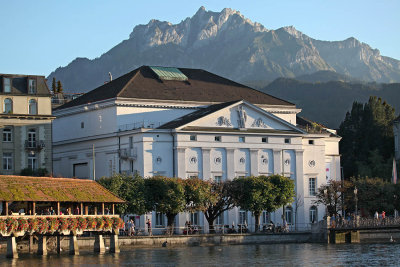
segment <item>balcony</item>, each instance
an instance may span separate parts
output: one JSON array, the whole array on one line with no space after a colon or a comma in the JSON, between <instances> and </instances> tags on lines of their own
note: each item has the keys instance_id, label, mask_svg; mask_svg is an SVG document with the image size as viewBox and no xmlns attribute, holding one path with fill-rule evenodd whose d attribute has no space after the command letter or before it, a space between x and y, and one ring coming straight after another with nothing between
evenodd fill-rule
<instances>
[{"instance_id":1,"label":"balcony","mask_svg":"<svg viewBox=\"0 0 400 267\"><path fill-rule=\"evenodd\" d=\"M133 161L137 159L137 148L133 148L129 149L127 148L125 149L120 149L119 152L120 158L124 160L128 160Z\"/></svg>"},{"instance_id":2,"label":"balcony","mask_svg":"<svg viewBox=\"0 0 400 267\"><path fill-rule=\"evenodd\" d=\"M41 151L44 147L45 149L45 142L43 140L37 141L35 141L25 140L25 150L34 151Z\"/></svg>"}]
</instances>

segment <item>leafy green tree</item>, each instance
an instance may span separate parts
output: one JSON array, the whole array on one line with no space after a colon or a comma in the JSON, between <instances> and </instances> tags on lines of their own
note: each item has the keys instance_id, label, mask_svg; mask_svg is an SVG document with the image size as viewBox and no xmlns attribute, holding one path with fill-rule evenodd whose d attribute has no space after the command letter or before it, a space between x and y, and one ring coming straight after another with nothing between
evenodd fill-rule
<instances>
[{"instance_id":1,"label":"leafy green tree","mask_svg":"<svg viewBox=\"0 0 400 267\"><path fill-rule=\"evenodd\" d=\"M121 214L132 213L140 215L146 213L145 204L145 200L144 193L145 195L144 179L139 176L134 176L134 177L121 174L115 174L110 177L102 177L98 182L113 193L126 201L126 203L117 205L116 212Z\"/></svg>"},{"instance_id":2,"label":"leafy green tree","mask_svg":"<svg viewBox=\"0 0 400 267\"><path fill-rule=\"evenodd\" d=\"M54 94L57 93L56 81L55 77L53 77L52 82L52 90Z\"/></svg>"},{"instance_id":3,"label":"leafy green tree","mask_svg":"<svg viewBox=\"0 0 400 267\"><path fill-rule=\"evenodd\" d=\"M372 216L376 211L380 212L384 211L391 214L394 210L396 203L397 190L398 186L394 185L387 181L380 178L367 178L363 178L353 179L354 186L358 188L358 206L361 210L363 215L367 215ZM348 193L354 197L353 191Z\"/></svg>"},{"instance_id":4,"label":"leafy green tree","mask_svg":"<svg viewBox=\"0 0 400 267\"><path fill-rule=\"evenodd\" d=\"M266 210L270 212L275 210L281 207L283 207L283 214L285 214L285 206L293 202L294 198L295 198L294 181L287 177L286 177L279 175L273 175L268 177L273 186L272 194L274 195L273 210ZM284 222L284 217L282 217L282 218Z\"/></svg>"},{"instance_id":5,"label":"leafy green tree","mask_svg":"<svg viewBox=\"0 0 400 267\"><path fill-rule=\"evenodd\" d=\"M57 93L63 93L63 89L61 81L58 81L57 84Z\"/></svg>"},{"instance_id":6,"label":"leafy green tree","mask_svg":"<svg viewBox=\"0 0 400 267\"><path fill-rule=\"evenodd\" d=\"M370 97L368 103L363 104L354 101L351 112L347 112L345 119L341 124L338 133L342 138L340 145L340 151L342 155L342 165L344 168L344 174L345 178L362 176L377 177L382 177L388 180L391 174L391 160L393 155L394 147L392 122L395 118L395 109L380 98L374 97Z\"/></svg>"},{"instance_id":7,"label":"leafy green tree","mask_svg":"<svg viewBox=\"0 0 400 267\"><path fill-rule=\"evenodd\" d=\"M175 216L179 213L185 210L186 206L184 183L182 179L178 178L169 178L161 176L153 176L145 179L145 195L146 211L155 211L163 213L166 215L168 228L171 230L173 225Z\"/></svg>"},{"instance_id":8,"label":"leafy green tree","mask_svg":"<svg viewBox=\"0 0 400 267\"><path fill-rule=\"evenodd\" d=\"M233 181L232 196L235 202L236 206L240 206L242 209L246 210L251 211L255 219L255 228L257 232L259 230L259 226L260 216L263 210L271 211L275 210L275 200L277 196L273 193L279 191L274 189L274 185L270 182L270 177L262 176L255 177L251 176L252 177L239 178L235 178Z\"/></svg>"},{"instance_id":9,"label":"leafy green tree","mask_svg":"<svg viewBox=\"0 0 400 267\"><path fill-rule=\"evenodd\" d=\"M200 211L204 211L206 207L207 199L209 198L209 194L211 187L211 183L198 178L187 179L183 180L185 196L186 206L186 210L190 212Z\"/></svg>"}]
</instances>

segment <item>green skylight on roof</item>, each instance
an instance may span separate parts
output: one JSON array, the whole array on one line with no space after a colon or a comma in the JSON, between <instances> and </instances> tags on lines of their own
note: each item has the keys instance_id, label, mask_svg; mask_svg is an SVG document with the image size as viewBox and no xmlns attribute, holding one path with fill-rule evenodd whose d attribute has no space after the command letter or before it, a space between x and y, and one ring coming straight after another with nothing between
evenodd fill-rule
<instances>
[{"instance_id":1,"label":"green skylight on roof","mask_svg":"<svg viewBox=\"0 0 400 267\"><path fill-rule=\"evenodd\" d=\"M158 67L152 66L150 67L158 77L162 80L175 80L184 81L188 80L188 77L181 72L178 68L168 67Z\"/></svg>"}]
</instances>

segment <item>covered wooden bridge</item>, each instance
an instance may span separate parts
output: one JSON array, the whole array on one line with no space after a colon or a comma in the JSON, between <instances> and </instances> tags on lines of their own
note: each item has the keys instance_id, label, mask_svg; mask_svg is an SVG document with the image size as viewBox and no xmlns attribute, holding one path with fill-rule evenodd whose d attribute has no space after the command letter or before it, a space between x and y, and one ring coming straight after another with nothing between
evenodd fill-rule
<instances>
[{"instance_id":1,"label":"covered wooden bridge","mask_svg":"<svg viewBox=\"0 0 400 267\"><path fill-rule=\"evenodd\" d=\"M79 249L77 245L77 236L86 231L94 232L95 236L94 252L105 253L103 234L111 234L110 252L119 252L118 239L119 229L123 227L123 222L115 212L115 205L126 202L103 187L95 181L89 180L62 178L13 176L0 175L0 197L1 205L0 228L0 235L8 238L7 247L7 257L18 257L16 246L16 237L23 236L29 237L31 247L33 243L33 237L37 236L39 240L38 249L38 254L47 255L46 236L57 236L57 253L61 251L60 245L61 235L70 236L70 254L79 255Z\"/></svg>"}]
</instances>

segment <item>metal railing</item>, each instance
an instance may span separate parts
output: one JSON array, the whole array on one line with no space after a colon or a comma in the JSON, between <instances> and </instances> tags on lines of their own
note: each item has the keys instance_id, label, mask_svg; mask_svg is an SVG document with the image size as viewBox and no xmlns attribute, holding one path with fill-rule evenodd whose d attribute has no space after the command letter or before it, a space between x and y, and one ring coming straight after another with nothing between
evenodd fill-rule
<instances>
[{"instance_id":1,"label":"metal railing","mask_svg":"<svg viewBox=\"0 0 400 267\"><path fill-rule=\"evenodd\" d=\"M139 227L135 226L134 230L128 226L130 225L125 222L125 229L120 229L120 235L125 236L152 236L175 235L188 236L192 235L213 234L219 235L232 234L249 234L253 233L266 234L290 233L310 231L311 229L311 224L298 224L296 228L295 225L288 225L284 227L279 224L272 226L268 224L260 225L259 231L255 231L255 225L240 224L235 226L223 225L214 225L214 233L211 233L209 227L204 227L204 225L195 225L179 227L166 227L162 226L158 227L152 227L149 232L148 227Z\"/></svg>"},{"instance_id":2,"label":"metal railing","mask_svg":"<svg viewBox=\"0 0 400 267\"><path fill-rule=\"evenodd\" d=\"M357 218L334 220L331 219L329 228L343 229L354 228L361 228L359 229L366 228L380 228L399 227L400 229L400 217L395 218L393 217L377 218L379 219L372 218L368 218L360 217L362 218Z\"/></svg>"},{"instance_id":3,"label":"metal railing","mask_svg":"<svg viewBox=\"0 0 400 267\"><path fill-rule=\"evenodd\" d=\"M134 122L134 123L120 125L118 128L118 131L127 131L136 129L145 128L153 129L158 127L164 124L166 122L159 122L143 120L143 121Z\"/></svg>"}]
</instances>

